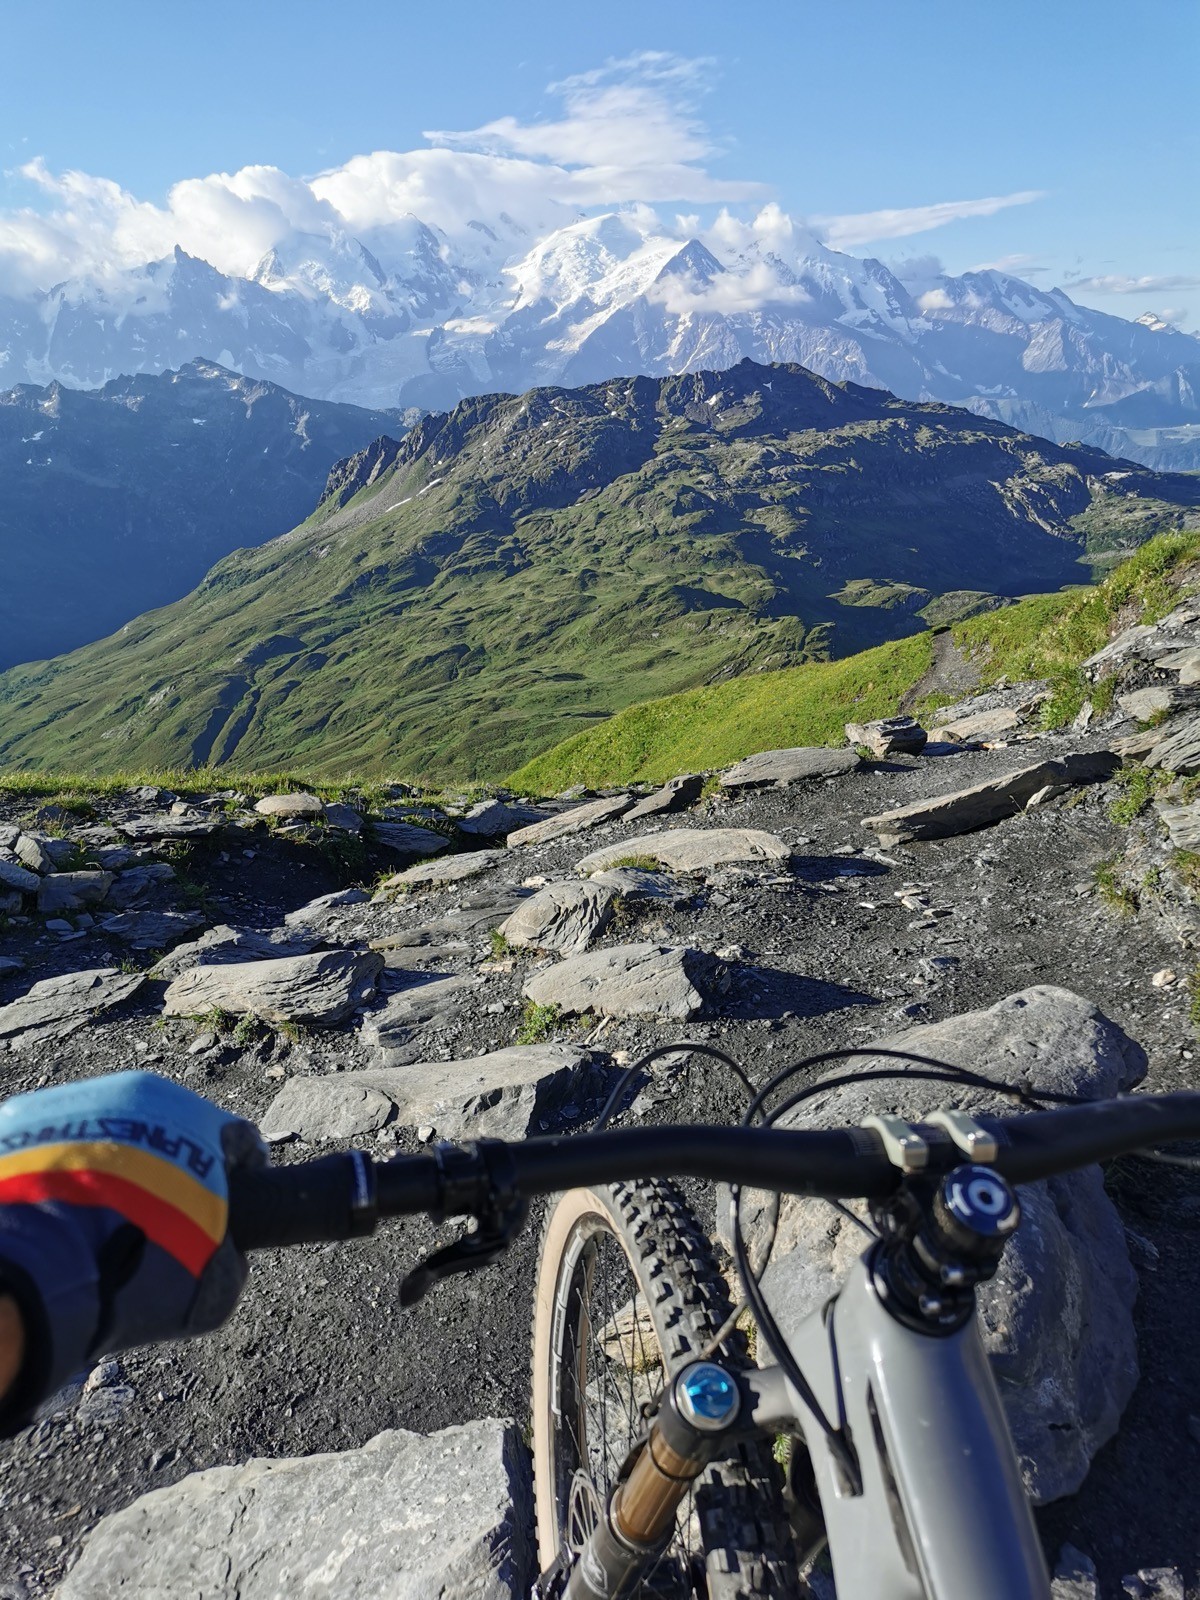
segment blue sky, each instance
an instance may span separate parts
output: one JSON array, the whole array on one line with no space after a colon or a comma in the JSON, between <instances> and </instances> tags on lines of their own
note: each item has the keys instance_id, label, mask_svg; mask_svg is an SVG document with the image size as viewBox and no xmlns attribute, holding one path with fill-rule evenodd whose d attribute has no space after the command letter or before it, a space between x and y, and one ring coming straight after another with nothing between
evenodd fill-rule
<instances>
[{"instance_id":1,"label":"blue sky","mask_svg":"<svg viewBox=\"0 0 1200 1600\"><path fill-rule=\"evenodd\" d=\"M86 265L118 239L130 250L169 231L176 206L208 203L200 187L170 199L179 181L264 166L304 179L372 151L420 151L436 129L446 147L605 173L588 191L597 205L647 200L668 210L710 215L721 202L748 216L766 198L809 220L834 244L889 260L935 255L951 271L1000 261L1044 288L1058 282L1081 301L1127 317L1152 309L1200 329L1200 116L1200 7L1191 0L1073 0L894 4L881 0L724 4L700 0L608 0L597 6L525 3L339 9L298 0L149 3L9 0L0 12L0 257L23 253L30 278ZM39 179L20 172L37 158ZM64 188L63 173L88 175Z\"/></svg>"}]
</instances>

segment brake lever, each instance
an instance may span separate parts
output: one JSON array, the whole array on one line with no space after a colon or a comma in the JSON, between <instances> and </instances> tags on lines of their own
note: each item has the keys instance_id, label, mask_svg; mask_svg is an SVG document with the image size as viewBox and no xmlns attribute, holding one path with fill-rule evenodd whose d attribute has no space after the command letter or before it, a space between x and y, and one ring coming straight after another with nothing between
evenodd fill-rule
<instances>
[{"instance_id":1,"label":"brake lever","mask_svg":"<svg viewBox=\"0 0 1200 1600\"><path fill-rule=\"evenodd\" d=\"M437 1220L462 1212L468 1193L478 1195L481 1183L485 1197L483 1205L473 1206L477 1226L434 1252L403 1278L398 1296L402 1307L414 1305L442 1279L451 1275L478 1270L494 1263L505 1253L527 1219L529 1204L517 1189L511 1154L500 1141L478 1141L465 1150L449 1144L440 1144L434 1153L442 1176L442 1206Z\"/></svg>"}]
</instances>

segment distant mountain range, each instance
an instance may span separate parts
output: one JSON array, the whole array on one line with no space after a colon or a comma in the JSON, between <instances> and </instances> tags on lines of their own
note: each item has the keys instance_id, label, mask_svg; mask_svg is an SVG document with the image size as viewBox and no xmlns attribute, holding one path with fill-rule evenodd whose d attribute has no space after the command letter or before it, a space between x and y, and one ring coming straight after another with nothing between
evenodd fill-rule
<instances>
[{"instance_id":1,"label":"distant mountain range","mask_svg":"<svg viewBox=\"0 0 1200 1600\"><path fill-rule=\"evenodd\" d=\"M1200 505L1200 478L1157 474L1084 447L1059 447L957 408L898 400L874 388L832 383L799 367L741 363L728 370L475 398L419 422L400 443L383 437L335 468L319 508L294 532L221 560L192 594L69 656L0 675L0 767L120 768L231 762L246 768L297 767L333 775L353 770L456 780L501 776L538 751L629 704L740 673L848 653L1033 592L1087 579L1092 564L1179 523Z\"/></svg>"},{"instance_id":2,"label":"distant mountain range","mask_svg":"<svg viewBox=\"0 0 1200 1600\"><path fill-rule=\"evenodd\" d=\"M206 362L195 361L176 373L116 379L97 391L21 385L0 397L0 667L51 656L108 634L132 616L186 594L216 560L243 545L257 544L293 526L313 509L332 463L380 435L404 430L400 414L305 399Z\"/></svg>"},{"instance_id":3,"label":"distant mountain range","mask_svg":"<svg viewBox=\"0 0 1200 1600\"><path fill-rule=\"evenodd\" d=\"M652 375L727 368L744 358L801 363L821 375L971 408L1062 442L1080 440L1162 469L1200 469L1200 340L1150 316L1131 322L1077 305L1060 289L1044 290L995 269L905 283L882 263L830 250L811 235L795 233L784 252L758 245L711 249L699 240L665 235L636 213L611 213L530 237L509 217L474 223L453 240L415 218L390 241L387 261L343 233L295 235L267 254L249 277L231 277L184 253L91 280L69 280L32 299L0 299L0 379L90 387L127 373L161 372L197 356L306 395L378 408L446 408L468 395L547 384L584 385L635 372Z\"/></svg>"}]
</instances>

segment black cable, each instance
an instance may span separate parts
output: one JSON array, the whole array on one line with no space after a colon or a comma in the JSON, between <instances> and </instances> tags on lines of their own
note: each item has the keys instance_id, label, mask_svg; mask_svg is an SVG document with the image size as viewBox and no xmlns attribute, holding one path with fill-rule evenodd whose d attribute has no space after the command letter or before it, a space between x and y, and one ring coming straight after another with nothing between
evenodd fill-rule
<instances>
[{"instance_id":1,"label":"black cable","mask_svg":"<svg viewBox=\"0 0 1200 1600\"><path fill-rule=\"evenodd\" d=\"M706 1055L722 1062L734 1072L753 1100L755 1091L751 1081L739 1063L725 1052L704 1042L685 1040L655 1048L630 1065L621 1076L592 1127L591 1132L602 1132L615 1112L634 1077L651 1063L663 1056L684 1052Z\"/></svg>"}]
</instances>

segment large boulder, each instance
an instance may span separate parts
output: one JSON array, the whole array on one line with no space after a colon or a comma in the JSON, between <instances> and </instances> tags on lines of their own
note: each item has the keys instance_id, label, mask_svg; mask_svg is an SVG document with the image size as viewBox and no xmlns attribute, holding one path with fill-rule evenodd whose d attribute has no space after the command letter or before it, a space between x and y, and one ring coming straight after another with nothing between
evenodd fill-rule
<instances>
[{"instance_id":1,"label":"large boulder","mask_svg":"<svg viewBox=\"0 0 1200 1600\"><path fill-rule=\"evenodd\" d=\"M786 785L799 781L836 776L859 768L863 764L854 750L817 747L797 747L759 752L739 762L723 774L719 780L722 787L728 790L773 785Z\"/></svg>"},{"instance_id":2,"label":"large boulder","mask_svg":"<svg viewBox=\"0 0 1200 1600\"><path fill-rule=\"evenodd\" d=\"M104 871L77 871L57 874L38 880L38 911L46 916L57 917L95 907L103 902L114 880L114 875Z\"/></svg>"},{"instance_id":3,"label":"large boulder","mask_svg":"<svg viewBox=\"0 0 1200 1600\"><path fill-rule=\"evenodd\" d=\"M561 1013L622 1017L644 1016L685 1022L706 1014L720 989L722 970L713 957L695 949L636 942L575 956L534 973L526 982L522 993L535 1004L556 1007Z\"/></svg>"},{"instance_id":4,"label":"large boulder","mask_svg":"<svg viewBox=\"0 0 1200 1600\"><path fill-rule=\"evenodd\" d=\"M638 801L627 814L627 820L632 821L649 816L684 810L694 804L700 797L704 784L704 776L697 774L688 774L673 778L657 790Z\"/></svg>"},{"instance_id":5,"label":"large boulder","mask_svg":"<svg viewBox=\"0 0 1200 1600\"><path fill-rule=\"evenodd\" d=\"M1077 1490L1097 1450L1112 1436L1139 1376L1132 1310L1137 1288L1119 1216L1107 1196L1098 1167L1020 1188L1023 1220L997 1275L979 1295L981 1326L1030 1493L1041 1503ZM1067 990L1039 985L988 1007L879 1041L880 1047L906 1050L968 1069L994 1082L1100 1099L1133 1087L1145 1072L1145 1053L1090 1002ZM779 1233L763 1287L785 1334L828 1298L864 1245L860 1231L818 1203L787 1200L782 1207ZM953 1105L972 1113L1013 1114L1018 1105L1000 1092L911 1078L902 1063L872 1058L868 1049L855 1067L895 1069L896 1082L852 1084L807 1101L789 1119L809 1129L853 1125L884 1109L916 1121L938 1106Z\"/></svg>"},{"instance_id":6,"label":"large boulder","mask_svg":"<svg viewBox=\"0 0 1200 1600\"><path fill-rule=\"evenodd\" d=\"M643 864L649 861L670 870L685 872L703 872L718 866L759 862L789 862L792 853L790 847L774 834L754 829L671 828L643 835L592 852L577 863L577 872L586 877L622 864Z\"/></svg>"},{"instance_id":7,"label":"large boulder","mask_svg":"<svg viewBox=\"0 0 1200 1600\"><path fill-rule=\"evenodd\" d=\"M93 1017L122 1003L140 989L146 980L145 973L124 973L115 968L102 968L66 974L35 983L26 994L0 1009L0 1041L8 1040L11 1049L18 1050L43 1040L61 1040L85 1026Z\"/></svg>"},{"instance_id":8,"label":"large boulder","mask_svg":"<svg viewBox=\"0 0 1200 1600\"><path fill-rule=\"evenodd\" d=\"M531 826L549 819L552 814L540 808L525 804L514 804L493 799L480 801L455 820L460 832L476 837L487 838L501 838L524 827Z\"/></svg>"},{"instance_id":9,"label":"large boulder","mask_svg":"<svg viewBox=\"0 0 1200 1600\"><path fill-rule=\"evenodd\" d=\"M918 754L924 749L929 736L920 723L910 716L897 716L859 724L853 722L845 724L845 734L851 744L864 746L874 758L881 759L896 754Z\"/></svg>"},{"instance_id":10,"label":"large boulder","mask_svg":"<svg viewBox=\"0 0 1200 1600\"><path fill-rule=\"evenodd\" d=\"M59 1600L156 1600L194 1595L199 1600L275 1600L287 1594L322 1600L524 1600L532 1582L530 1477L527 1454L514 1423L487 1418L426 1436L400 1430L382 1432L360 1449L212 1468L150 1493L105 1519L88 1536L80 1559L57 1592Z\"/></svg>"},{"instance_id":11,"label":"large boulder","mask_svg":"<svg viewBox=\"0 0 1200 1600\"><path fill-rule=\"evenodd\" d=\"M260 815L275 818L297 820L316 820L324 817L325 807L320 798L306 791L293 793L268 795L259 800L253 809Z\"/></svg>"},{"instance_id":12,"label":"large boulder","mask_svg":"<svg viewBox=\"0 0 1200 1600\"><path fill-rule=\"evenodd\" d=\"M603 823L620 817L631 808L633 801L629 794L605 798L571 808L547 819L511 832L507 837L507 845L511 848L545 843L596 827Z\"/></svg>"},{"instance_id":13,"label":"large boulder","mask_svg":"<svg viewBox=\"0 0 1200 1600\"><path fill-rule=\"evenodd\" d=\"M549 884L525 901L500 925L499 932L513 947L556 952L568 955L582 953L611 920L616 895L614 890L591 881L572 881Z\"/></svg>"},{"instance_id":14,"label":"large boulder","mask_svg":"<svg viewBox=\"0 0 1200 1600\"><path fill-rule=\"evenodd\" d=\"M274 1143L294 1136L308 1142L360 1139L392 1124L411 1127L432 1126L443 1138L488 1137L518 1139L575 1121L583 1112L597 1107L608 1087L608 1076L585 1052L568 1045L546 1044L506 1048L478 1057L289 1079L260 1121L263 1136Z\"/></svg>"},{"instance_id":15,"label":"large boulder","mask_svg":"<svg viewBox=\"0 0 1200 1600\"><path fill-rule=\"evenodd\" d=\"M374 951L335 950L282 958L190 967L171 982L164 997L165 1015L198 1015L215 1009L235 1015L251 1015L265 1021L310 1026L334 1026L346 1020L375 995L375 979L384 966L383 956Z\"/></svg>"},{"instance_id":16,"label":"large boulder","mask_svg":"<svg viewBox=\"0 0 1200 1600\"><path fill-rule=\"evenodd\" d=\"M939 715L938 725L931 730L930 737L936 742L959 743L973 743L993 739L1019 726L1020 718L1016 710L1010 707L998 707L994 709L980 711L951 719L944 719Z\"/></svg>"},{"instance_id":17,"label":"large boulder","mask_svg":"<svg viewBox=\"0 0 1200 1600\"><path fill-rule=\"evenodd\" d=\"M495 849L485 849L418 863L390 876L380 886L383 890L393 892L436 888L464 881L489 871L505 857L506 851Z\"/></svg>"},{"instance_id":18,"label":"large boulder","mask_svg":"<svg viewBox=\"0 0 1200 1600\"><path fill-rule=\"evenodd\" d=\"M1118 757L1108 750L1067 755L1010 772L994 780L931 798L918 800L888 812L863 819L863 826L875 831L881 845L889 846L911 841L947 837L971 831L1019 813L1043 789L1107 780L1120 765Z\"/></svg>"},{"instance_id":19,"label":"large boulder","mask_svg":"<svg viewBox=\"0 0 1200 1600\"><path fill-rule=\"evenodd\" d=\"M414 982L399 993L389 996L384 1005L364 1016L359 1040L370 1053L373 1066L388 1068L413 1061L419 1052L414 1040L421 1030L450 1024L470 1005L481 979L473 975L437 975L424 982Z\"/></svg>"}]
</instances>

